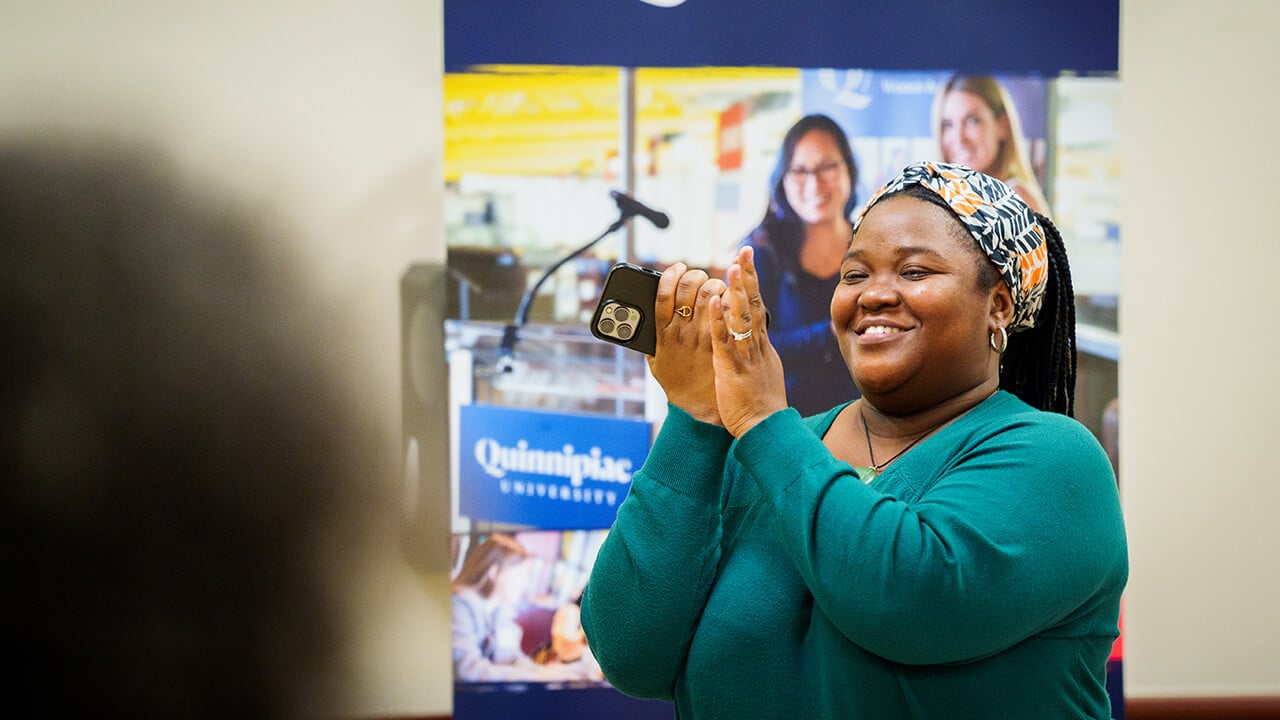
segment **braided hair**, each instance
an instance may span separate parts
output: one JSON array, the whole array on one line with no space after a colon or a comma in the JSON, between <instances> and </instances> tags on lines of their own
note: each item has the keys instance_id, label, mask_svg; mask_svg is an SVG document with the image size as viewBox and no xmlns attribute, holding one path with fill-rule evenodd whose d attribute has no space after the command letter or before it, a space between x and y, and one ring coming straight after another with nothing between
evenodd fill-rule
<instances>
[{"instance_id":1,"label":"braided hair","mask_svg":"<svg viewBox=\"0 0 1280 720\"><path fill-rule=\"evenodd\" d=\"M1011 335L1002 361L999 386L1036 408L1073 416L1077 365L1074 293L1068 260L1062 236L1052 221L1041 213L1034 213L1045 232L1049 261L1048 282L1043 303L1035 327Z\"/></svg>"},{"instance_id":2,"label":"braided hair","mask_svg":"<svg viewBox=\"0 0 1280 720\"><path fill-rule=\"evenodd\" d=\"M1074 293L1065 246L1059 230L1047 216L1035 212L1036 218L1045 232L1049 259L1046 292L1035 327L1010 334L1001 362L1000 387L1037 409L1073 416L1077 366ZM973 250L978 261L978 284L985 292L1003 281L996 267L977 246L967 228L954 215L954 211L942 197L922 185L911 185L885 195L885 199L898 195L909 196L944 208L954 220L955 237Z\"/></svg>"}]
</instances>

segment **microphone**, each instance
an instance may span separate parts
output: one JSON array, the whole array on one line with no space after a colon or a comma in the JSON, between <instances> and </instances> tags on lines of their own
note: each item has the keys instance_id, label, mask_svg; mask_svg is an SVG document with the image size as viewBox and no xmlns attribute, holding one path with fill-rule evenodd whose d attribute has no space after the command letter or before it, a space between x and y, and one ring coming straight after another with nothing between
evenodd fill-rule
<instances>
[{"instance_id":1,"label":"microphone","mask_svg":"<svg viewBox=\"0 0 1280 720\"><path fill-rule=\"evenodd\" d=\"M620 212L619 218L599 235L565 256L549 267L523 295L512 324L505 326L500 344L498 369L502 372L511 372L513 368L512 360L519 330L527 323L533 300L538 290L561 266L583 253L610 234L622 228L628 219L637 215L645 217L659 229L665 229L671 222L666 214L652 209L625 194L618 191L611 191L610 195L614 200Z\"/></svg>"},{"instance_id":2,"label":"microphone","mask_svg":"<svg viewBox=\"0 0 1280 720\"><path fill-rule=\"evenodd\" d=\"M631 197L619 191L614 190L610 193L624 219L638 215L644 217L660 230L668 227L670 221L666 214L652 209Z\"/></svg>"}]
</instances>

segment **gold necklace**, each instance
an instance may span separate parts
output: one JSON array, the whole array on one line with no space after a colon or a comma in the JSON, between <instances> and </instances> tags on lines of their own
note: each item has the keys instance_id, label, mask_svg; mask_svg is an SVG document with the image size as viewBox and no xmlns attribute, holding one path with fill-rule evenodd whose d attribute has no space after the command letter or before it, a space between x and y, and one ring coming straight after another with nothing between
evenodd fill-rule
<instances>
[{"instance_id":1,"label":"gold necklace","mask_svg":"<svg viewBox=\"0 0 1280 720\"><path fill-rule=\"evenodd\" d=\"M928 429L905 446L891 457L882 463L876 463L868 426L865 416L864 406L860 404L859 409L860 419L863 425L871 464L870 466L855 466L854 470L863 484L870 484L887 466L900 457L944 423L940 423Z\"/></svg>"}]
</instances>

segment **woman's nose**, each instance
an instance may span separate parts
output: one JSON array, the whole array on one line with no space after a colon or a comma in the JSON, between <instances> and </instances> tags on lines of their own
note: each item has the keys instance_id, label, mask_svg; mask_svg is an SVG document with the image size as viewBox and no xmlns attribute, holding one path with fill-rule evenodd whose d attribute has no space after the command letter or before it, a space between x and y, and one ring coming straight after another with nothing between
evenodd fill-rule
<instances>
[{"instance_id":1,"label":"woman's nose","mask_svg":"<svg viewBox=\"0 0 1280 720\"><path fill-rule=\"evenodd\" d=\"M895 304L901 299L896 284L896 278L886 276L882 274L872 274L867 280L858 298L858 302L861 307L873 309Z\"/></svg>"}]
</instances>

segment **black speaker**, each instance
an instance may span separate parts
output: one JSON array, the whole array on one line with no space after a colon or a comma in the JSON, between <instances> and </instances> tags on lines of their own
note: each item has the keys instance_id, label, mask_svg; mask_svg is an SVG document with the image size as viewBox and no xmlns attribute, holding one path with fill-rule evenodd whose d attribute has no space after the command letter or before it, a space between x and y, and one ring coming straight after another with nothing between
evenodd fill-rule
<instances>
[{"instance_id":1,"label":"black speaker","mask_svg":"<svg viewBox=\"0 0 1280 720\"><path fill-rule=\"evenodd\" d=\"M403 548L411 564L426 572L447 572L450 568L452 514L450 496L448 372L444 342L444 322L448 281L445 264L412 264L401 277L402 458L403 480Z\"/></svg>"}]
</instances>

